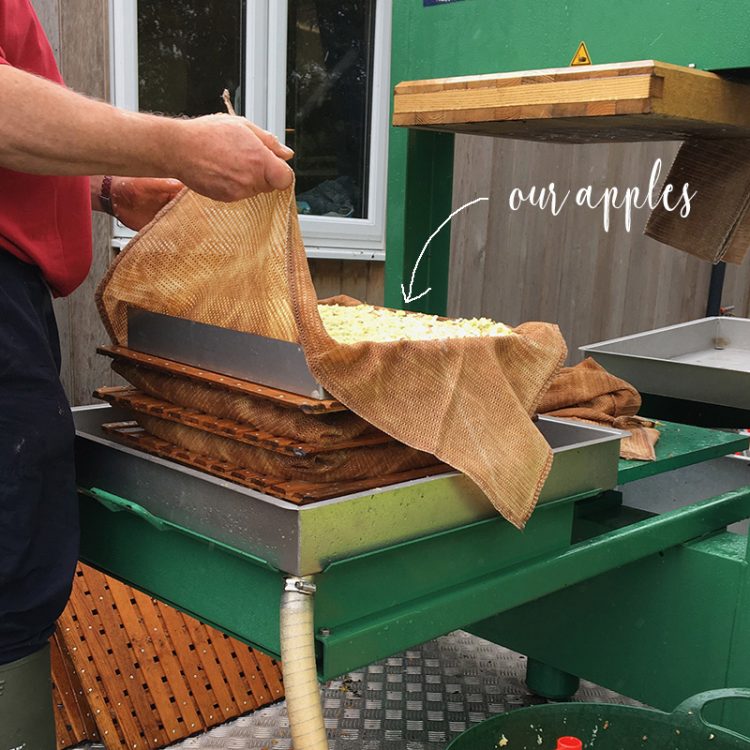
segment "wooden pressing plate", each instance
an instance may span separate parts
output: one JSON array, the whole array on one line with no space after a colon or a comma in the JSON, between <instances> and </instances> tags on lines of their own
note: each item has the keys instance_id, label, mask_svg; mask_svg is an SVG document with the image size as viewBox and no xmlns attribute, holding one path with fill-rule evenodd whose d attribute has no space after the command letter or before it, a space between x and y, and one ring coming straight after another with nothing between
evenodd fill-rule
<instances>
[{"instance_id":1,"label":"wooden pressing plate","mask_svg":"<svg viewBox=\"0 0 750 750\"><path fill-rule=\"evenodd\" d=\"M681 140L691 136L714 137L750 137L750 85L729 81L714 73L650 60L610 64L500 73L485 75L403 82L395 88L393 125L532 140L581 143L590 142Z\"/></svg>"},{"instance_id":2,"label":"wooden pressing plate","mask_svg":"<svg viewBox=\"0 0 750 750\"><path fill-rule=\"evenodd\" d=\"M197 368L153 355L149 355L119 346L99 346L97 352L117 360L122 360L149 369L193 380L211 386L268 400L285 407L298 409L306 413L317 414L346 411L346 407L337 400L308 398L270 387Z\"/></svg>"},{"instance_id":3,"label":"wooden pressing plate","mask_svg":"<svg viewBox=\"0 0 750 750\"><path fill-rule=\"evenodd\" d=\"M94 396L116 406L129 410L154 416L237 441L287 455L303 456L336 450L381 445L395 441L383 432L370 433L361 437L334 443L318 444L297 440L268 433L231 419L217 417L192 409L176 405L164 400L150 396L130 386L101 387L94 392Z\"/></svg>"},{"instance_id":4,"label":"wooden pressing plate","mask_svg":"<svg viewBox=\"0 0 750 750\"><path fill-rule=\"evenodd\" d=\"M439 463L435 465L379 477L344 482L316 483L299 480L286 480L262 475L226 462L180 447L149 434L133 421L102 424L102 429L117 440L137 449L208 473L226 480L296 504L302 505L421 478L438 475L454 471L451 467Z\"/></svg>"}]
</instances>

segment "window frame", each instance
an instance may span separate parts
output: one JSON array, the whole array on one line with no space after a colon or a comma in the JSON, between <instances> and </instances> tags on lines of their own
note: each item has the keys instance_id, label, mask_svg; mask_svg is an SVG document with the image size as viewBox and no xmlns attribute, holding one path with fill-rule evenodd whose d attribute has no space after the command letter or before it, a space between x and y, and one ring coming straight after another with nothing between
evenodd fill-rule
<instances>
[{"instance_id":1,"label":"window frame","mask_svg":"<svg viewBox=\"0 0 750 750\"><path fill-rule=\"evenodd\" d=\"M387 186L387 165L390 99L391 14L393 0L376 0L374 40L368 198L368 219L313 216L299 216L300 224L308 258L384 260ZM245 50L245 116L284 139L286 125L286 55L288 0L246 0ZM132 111L138 110L138 73L137 0L109 0L111 101L117 106ZM115 220L113 226L113 246L124 247L134 233Z\"/></svg>"}]
</instances>

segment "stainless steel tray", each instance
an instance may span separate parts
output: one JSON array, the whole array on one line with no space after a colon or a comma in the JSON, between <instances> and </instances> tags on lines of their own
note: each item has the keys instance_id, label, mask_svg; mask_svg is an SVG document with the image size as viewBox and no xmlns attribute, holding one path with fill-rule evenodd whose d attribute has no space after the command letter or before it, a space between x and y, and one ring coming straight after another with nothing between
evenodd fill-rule
<instances>
[{"instance_id":1,"label":"stainless steel tray","mask_svg":"<svg viewBox=\"0 0 750 750\"><path fill-rule=\"evenodd\" d=\"M81 488L105 490L142 506L152 514L265 559L287 573L301 575L319 572L330 562L406 540L497 516L497 511L473 483L458 472L413 481L302 506L283 501L114 442L101 428L102 423L127 420L130 414L106 405L74 408L77 433L76 454L78 484ZM538 425L555 452L553 466L539 502L547 502L585 492L615 487L621 432L558 419L540 417Z\"/></svg>"},{"instance_id":2,"label":"stainless steel tray","mask_svg":"<svg viewBox=\"0 0 750 750\"><path fill-rule=\"evenodd\" d=\"M165 358L195 367L276 388L295 394L322 400L330 397L310 371L300 344L260 336L130 307L128 311L128 347L136 351Z\"/></svg>"},{"instance_id":3,"label":"stainless steel tray","mask_svg":"<svg viewBox=\"0 0 750 750\"><path fill-rule=\"evenodd\" d=\"M711 317L581 347L581 351L591 356L611 373L628 381L640 391L651 394L742 409L750 409L750 319L722 317Z\"/></svg>"}]
</instances>

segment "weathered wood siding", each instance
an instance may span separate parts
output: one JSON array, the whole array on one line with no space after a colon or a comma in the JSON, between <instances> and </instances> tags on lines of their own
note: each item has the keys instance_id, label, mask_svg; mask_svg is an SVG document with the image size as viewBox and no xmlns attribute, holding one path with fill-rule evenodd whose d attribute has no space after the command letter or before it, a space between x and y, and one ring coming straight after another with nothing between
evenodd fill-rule
<instances>
[{"instance_id":1,"label":"weathered wood siding","mask_svg":"<svg viewBox=\"0 0 750 750\"><path fill-rule=\"evenodd\" d=\"M453 200L456 207L478 196L490 196L490 203L481 203L458 215L453 223L449 311L451 315L484 315L513 324L529 320L558 322L567 341L572 362L581 358L576 349L581 345L704 316L711 265L645 237L642 233L648 210L635 211L630 233L624 229L623 211L614 212L609 233L604 231L600 211L569 205L557 217L527 205L513 213L507 204L511 189L555 184L559 193L593 184L595 197L605 187L647 186L654 159L662 157L665 175L679 143L649 143L570 146L464 136L457 137ZM737 316L750 314L750 260L739 267L728 266L723 305L734 305Z\"/></svg>"},{"instance_id":2,"label":"weathered wood siding","mask_svg":"<svg viewBox=\"0 0 750 750\"><path fill-rule=\"evenodd\" d=\"M95 387L117 383L110 369L108 360L96 354L96 346L108 340L94 305L94 290L112 258L110 220L104 215L95 214L93 225L93 267L85 283L71 297L54 302L60 332L62 353L62 378L71 403L75 405L93 402L91 394ZM33 0L33 4L48 34L67 85L76 91L102 99L109 99L108 4L105 0Z\"/></svg>"},{"instance_id":3,"label":"weathered wood siding","mask_svg":"<svg viewBox=\"0 0 750 750\"><path fill-rule=\"evenodd\" d=\"M324 298L342 294L347 295L371 304L383 305L384 292L384 266L383 262L347 261L316 259L311 259L309 263L314 285L319 298Z\"/></svg>"}]
</instances>

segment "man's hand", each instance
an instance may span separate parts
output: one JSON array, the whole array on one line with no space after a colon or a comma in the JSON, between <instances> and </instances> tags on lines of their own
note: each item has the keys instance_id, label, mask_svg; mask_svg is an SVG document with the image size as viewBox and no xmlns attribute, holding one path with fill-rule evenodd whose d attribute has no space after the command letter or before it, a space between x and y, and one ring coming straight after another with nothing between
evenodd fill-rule
<instances>
[{"instance_id":1,"label":"man's hand","mask_svg":"<svg viewBox=\"0 0 750 750\"><path fill-rule=\"evenodd\" d=\"M156 214L180 192L184 186L179 180L158 178L135 178L114 176L111 181L110 198L115 217L126 226L136 231L140 230L153 219ZM100 193L103 177L91 177L91 187L92 209L100 211L105 210L100 201Z\"/></svg>"},{"instance_id":2,"label":"man's hand","mask_svg":"<svg viewBox=\"0 0 750 750\"><path fill-rule=\"evenodd\" d=\"M81 96L63 87L7 65L0 66L0 166L21 172L58 175L111 175L177 178L194 190L214 199L233 201L259 193L289 187L294 175L286 162L294 154L273 136L240 116L212 115L189 120L162 117L119 110L105 103Z\"/></svg>"},{"instance_id":3,"label":"man's hand","mask_svg":"<svg viewBox=\"0 0 750 750\"><path fill-rule=\"evenodd\" d=\"M293 156L293 151L279 142L275 136L241 117L226 115L212 115L179 122L182 127L181 139L177 142L178 152L183 151L185 156L177 165L176 175L189 187L199 193L218 200L234 201L260 193L289 187L293 179L293 172L285 162Z\"/></svg>"}]
</instances>

